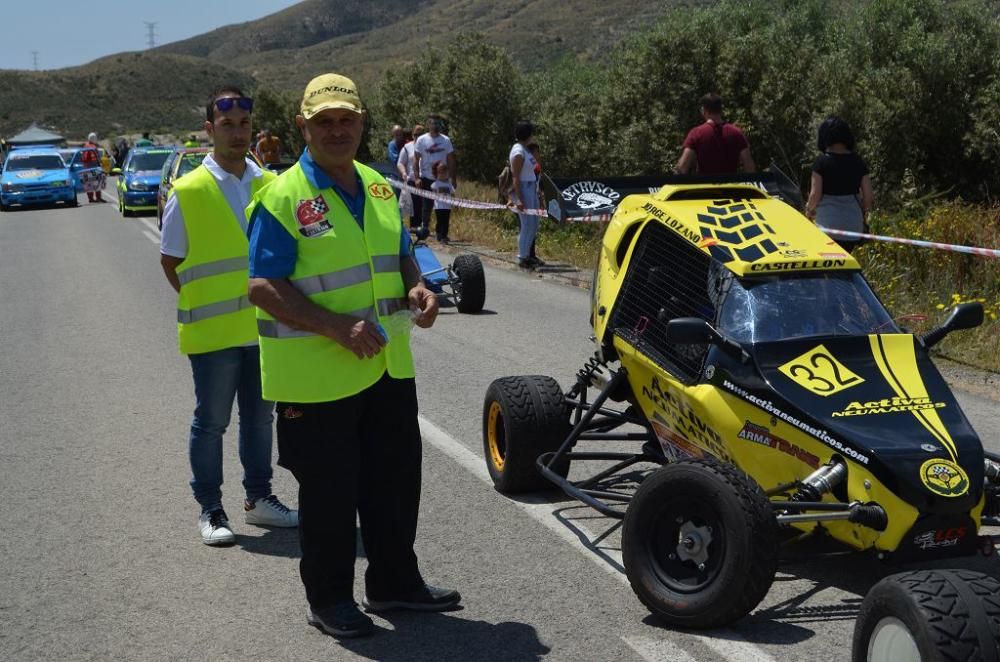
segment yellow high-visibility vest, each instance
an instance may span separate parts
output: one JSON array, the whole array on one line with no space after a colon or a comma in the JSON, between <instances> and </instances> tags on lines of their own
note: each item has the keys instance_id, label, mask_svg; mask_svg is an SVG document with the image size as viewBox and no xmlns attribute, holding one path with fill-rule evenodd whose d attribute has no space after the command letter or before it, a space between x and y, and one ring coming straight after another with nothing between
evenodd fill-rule
<instances>
[{"instance_id":1,"label":"yellow high-visibility vest","mask_svg":"<svg viewBox=\"0 0 1000 662\"><path fill-rule=\"evenodd\" d=\"M182 354L196 354L249 344L256 340L256 324L252 306L248 298L249 247L247 238L213 175L202 165L175 182L172 193L178 197L188 240L188 253L176 271L181 284L177 313L179 348ZM252 180L251 191L254 195L277 176L265 171L263 177Z\"/></svg>"},{"instance_id":2,"label":"yellow high-visibility vest","mask_svg":"<svg viewBox=\"0 0 1000 662\"><path fill-rule=\"evenodd\" d=\"M372 169L355 162L365 198L363 231L338 194L331 189L316 189L298 163L255 196L248 210L260 203L297 240L297 260L288 281L311 301L328 310L381 323L394 312L408 308L405 287L400 271L400 245L401 221L395 196L383 177ZM386 371L394 378L412 378L415 374L407 335L394 338L373 358L360 359L342 345L326 337L287 327L262 309L257 309L261 362L263 398L270 400L301 403L333 401L356 394L377 382Z\"/></svg>"}]
</instances>

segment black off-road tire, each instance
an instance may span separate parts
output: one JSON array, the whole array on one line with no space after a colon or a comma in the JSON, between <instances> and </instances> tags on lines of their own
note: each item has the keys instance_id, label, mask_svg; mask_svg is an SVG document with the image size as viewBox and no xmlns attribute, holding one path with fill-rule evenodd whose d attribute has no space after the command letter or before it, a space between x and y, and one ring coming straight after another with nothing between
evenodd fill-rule
<instances>
[{"instance_id":1,"label":"black off-road tire","mask_svg":"<svg viewBox=\"0 0 1000 662\"><path fill-rule=\"evenodd\" d=\"M571 432L570 411L558 382L550 377L533 375L506 377L494 381L487 390L483 411L483 434L484 454L489 473L496 489L502 493L511 494L551 489L555 485L539 472L535 462L541 454L557 450ZM553 465L552 470L563 478L568 474L569 460Z\"/></svg>"},{"instance_id":2,"label":"black off-road tire","mask_svg":"<svg viewBox=\"0 0 1000 662\"><path fill-rule=\"evenodd\" d=\"M904 627L919 651L919 662L1000 662L1000 581L978 572L959 569L917 571L895 574L881 580L866 594L855 626L852 655L853 662L886 659L886 650L879 645L887 643L888 633ZM907 662L897 651L891 662Z\"/></svg>"},{"instance_id":3,"label":"black off-road tire","mask_svg":"<svg viewBox=\"0 0 1000 662\"><path fill-rule=\"evenodd\" d=\"M477 313L482 311L485 301L486 289L484 269L478 256L467 254L456 256L452 268L459 282L454 285L456 307L460 313Z\"/></svg>"},{"instance_id":4,"label":"black off-road tire","mask_svg":"<svg viewBox=\"0 0 1000 662\"><path fill-rule=\"evenodd\" d=\"M743 617L758 605L770 589L778 565L779 549L779 528L768 499L757 483L736 467L711 459L692 459L666 465L648 476L640 485L627 509L622 532L622 548L625 571L634 592L648 609L667 624L688 628L709 628L725 626ZM679 557L683 527L695 526L710 536L703 570L696 563Z\"/></svg>"}]
</instances>

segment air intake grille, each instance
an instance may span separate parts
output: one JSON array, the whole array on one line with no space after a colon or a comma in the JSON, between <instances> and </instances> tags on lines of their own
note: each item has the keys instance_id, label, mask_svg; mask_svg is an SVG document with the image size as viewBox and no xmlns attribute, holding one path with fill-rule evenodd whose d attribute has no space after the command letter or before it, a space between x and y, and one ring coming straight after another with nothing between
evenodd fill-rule
<instances>
[{"instance_id":1,"label":"air intake grille","mask_svg":"<svg viewBox=\"0 0 1000 662\"><path fill-rule=\"evenodd\" d=\"M683 317L698 317L713 323L715 319L715 307L709 295L710 258L687 241L655 221L644 226L632 257L624 283L613 313L611 324L614 333L636 348L660 366L686 381L693 381L699 373L707 349L706 345L680 345L667 343L665 336L666 323L673 319Z\"/></svg>"}]
</instances>

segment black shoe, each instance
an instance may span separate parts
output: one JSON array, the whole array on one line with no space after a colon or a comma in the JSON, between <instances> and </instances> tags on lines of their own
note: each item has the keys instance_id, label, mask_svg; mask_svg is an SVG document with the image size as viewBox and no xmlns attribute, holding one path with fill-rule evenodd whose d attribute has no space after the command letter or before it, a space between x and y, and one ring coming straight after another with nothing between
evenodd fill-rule
<instances>
[{"instance_id":1,"label":"black shoe","mask_svg":"<svg viewBox=\"0 0 1000 662\"><path fill-rule=\"evenodd\" d=\"M535 267L544 266L548 263L534 256L533 256L528 258L528 259Z\"/></svg>"},{"instance_id":2,"label":"black shoe","mask_svg":"<svg viewBox=\"0 0 1000 662\"><path fill-rule=\"evenodd\" d=\"M344 601L316 611L310 608L307 618L309 624L333 636L343 638L349 638L365 636L374 632L374 624L371 618L361 612L353 601Z\"/></svg>"},{"instance_id":3,"label":"black shoe","mask_svg":"<svg viewBox=\"0 0 1000 662\"><path fill-rule=\"evenodd\" d=\"M454 609L458 606L461 600L460 594L455 590L438 588L425 584L424 586L408 594L400 596L394 599L376 600L369 599L366 594L361 603L368 612L376 612L394 609L405 609L423 611L446 611Z\"/></svg>"},{"instance_id":4,"label":"black shoe","mask_svg":"<svg viewBox=\"0 0 1000 662\"><path fill-rule=\"evenodd\" d=\"M529 259L518 260L518 267L522 269L528 270L530 271L535 269L535 264Z\"/></svg>"}]
</instances>

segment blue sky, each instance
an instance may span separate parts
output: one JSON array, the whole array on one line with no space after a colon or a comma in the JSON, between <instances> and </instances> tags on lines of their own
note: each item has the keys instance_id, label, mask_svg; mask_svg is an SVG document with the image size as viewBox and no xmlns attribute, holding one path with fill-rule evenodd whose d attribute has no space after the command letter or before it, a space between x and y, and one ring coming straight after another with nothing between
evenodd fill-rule
<instances>
[{"instance_id":1,"label":"blue sky","mask_svg":"<svg viewBox=\"0 0 1000 662\"><path fill-rule=\"evenodd\" d=\"M295 4L300 0L0 0L0 69L33 69L32 51L38 51L38 69L54 69L81 65L103 56L124 51L144 50L147 46L147 29L143 22L156 22L156 45L181 40L226 25L254 20Z\"/></svg>"}]
</instances>

